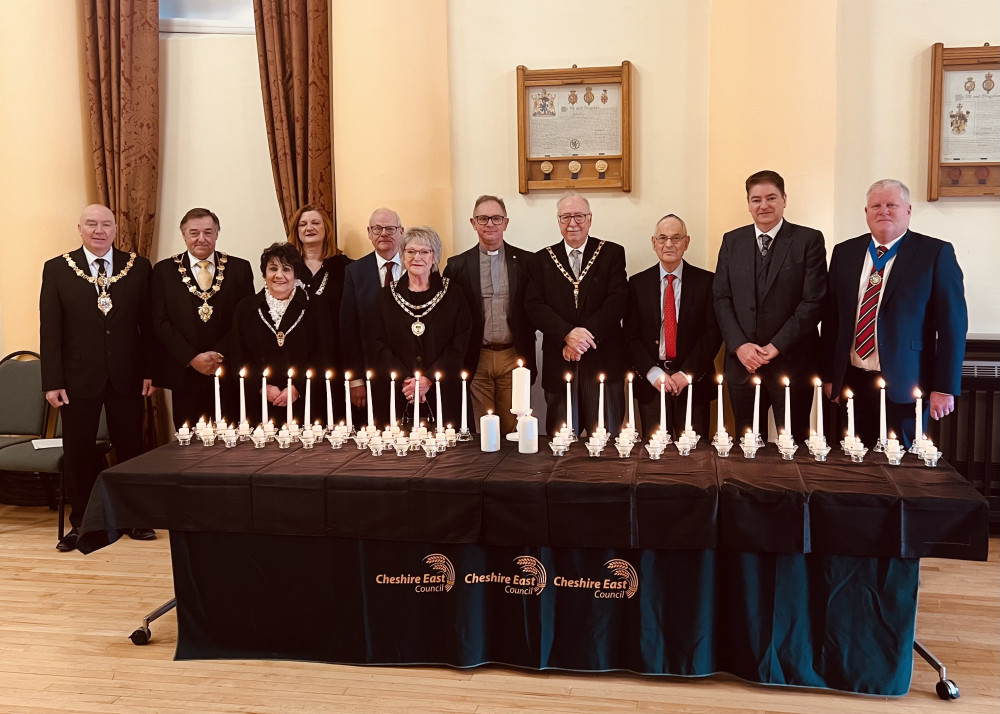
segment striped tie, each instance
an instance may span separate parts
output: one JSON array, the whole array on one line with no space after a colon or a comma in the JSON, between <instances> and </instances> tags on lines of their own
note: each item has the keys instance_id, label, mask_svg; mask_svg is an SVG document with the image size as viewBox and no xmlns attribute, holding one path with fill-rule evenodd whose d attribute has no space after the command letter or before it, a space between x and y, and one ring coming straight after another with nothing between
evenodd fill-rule
<instances>
[{"instance_id":1,"label":"striped tie","mask_svg":"<svg viewBox=\"0 0 1000 714\"><path fill-rule=\"evenodd\" d=\"M868 358L875 351L875 327L879 297L882 284L884 268L878 270L873 264L866 289L860 306L856 332L855 349L859 357L863 360ZM888 250L880 245L877 249L878 258L882 258ZM878 278L874 279L877 274Z\"/></svg>"}]
</instances>

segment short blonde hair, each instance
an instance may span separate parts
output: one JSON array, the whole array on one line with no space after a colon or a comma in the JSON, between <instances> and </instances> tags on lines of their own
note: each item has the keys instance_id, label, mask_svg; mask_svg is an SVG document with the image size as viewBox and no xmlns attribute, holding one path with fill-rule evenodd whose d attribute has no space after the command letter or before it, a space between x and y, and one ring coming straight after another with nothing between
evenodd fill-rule
<instances>
[{"instance_id":1,"label":"short blonde hair","mask_svg":"<svg viewBox=\"0 0 1000 714\"><path fill-rule=\"evenodd\" d=\"M406 229L400 242L399 250L402 254L411 243L417 245L427 246L432 249L434 261L432 265L432 272L438 272L442 254L442 243L439 235L434 229L428 226L418 226Z\"/></svg>"}]
</instances>

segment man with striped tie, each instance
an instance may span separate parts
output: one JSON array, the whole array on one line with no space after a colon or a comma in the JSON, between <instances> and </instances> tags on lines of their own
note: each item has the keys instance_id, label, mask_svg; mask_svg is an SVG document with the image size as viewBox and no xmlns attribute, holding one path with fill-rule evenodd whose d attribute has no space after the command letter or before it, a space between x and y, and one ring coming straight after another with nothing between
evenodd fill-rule
<instances>
[{"instance_id":1,"label":"man with striped tie","mask_svg":"<svg viewBox=\"0 0 1000 714\"><path fill-rule=\"evenodd\" d=\"M833 251L829 274L829 288L822 329L824 390L827 396L840 404L847 388L855 394L855 433L870 447L879 437L879 377L886 381L887 425L908 447L915 432L915 395L918 388L924 398L923 428L928 414L936 420L954 411L954 396L959 393L968 321L962 274L952 244L909 230L911 210L908 187L896 180L883 179L869 187L865 214L870 233L839 243Z\"/></svg>"}]
</instances>

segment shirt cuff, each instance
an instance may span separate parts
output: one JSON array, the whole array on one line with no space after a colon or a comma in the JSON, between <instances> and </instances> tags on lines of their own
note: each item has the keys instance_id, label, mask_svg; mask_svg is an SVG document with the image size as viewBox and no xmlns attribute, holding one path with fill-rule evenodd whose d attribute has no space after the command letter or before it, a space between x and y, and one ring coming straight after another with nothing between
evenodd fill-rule
<instances>
[{"instance_id":1,"label":"shirt cuff","mask_svg":"<svg viewBox=\"0 0 1000 714\"><path fill-rule=\"evenodd\" d=\"M361 379L354 379L350 381L349 386L352 388L366 385L365 384L365 380Z\"/></svg>"},{"instance_id":2,"label":"shirt cuff","mask_svg":"<svg viewBox=\"0 0 1000 714\"><path fill-rule=\"evenodd\" d=\"M646 378L653 387L658 389L658 381L661 377L665 377L666 375L665 371L661 368L657 366L653 366L646 374Z\"/></svg>"}]
</instances>

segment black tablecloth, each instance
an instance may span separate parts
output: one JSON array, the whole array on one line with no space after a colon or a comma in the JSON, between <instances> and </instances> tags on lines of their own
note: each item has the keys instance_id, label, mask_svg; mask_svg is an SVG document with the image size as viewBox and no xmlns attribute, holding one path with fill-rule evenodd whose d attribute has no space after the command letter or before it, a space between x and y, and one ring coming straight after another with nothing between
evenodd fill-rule
<instances>
[{"instance_id":1,"label":"black tablecloth","mask_svg":"<svg viewBox=\"0 0 1000 714\"><path fill-rule=\"evenodd\" d=\"M431 460L420 454L375 456L349 445L340 451L327 446L253 449L247 442L235 448L167 445L101 473L81 527L80 550L89 553L118 538L119 529L143 527L175 531L330 536L395 541L461 544L662 549L724 548L761 553L809 553L908 558L935 557L986 560L988 543L988 504L972 485L945 463L931 469L909 454L900 467L889 466L882 455L869 454L864 464L854 464L835 451L824 464L805 457L783 462L772 445L750 461L737 454L722 460L706 444L685 458L671 447L661 460L651 461L638 446L630 459L618 459L609 447L601 458L589 458L579 443L559 459L546 452L524 456L508 445L498 453L482 453L476 443L462 444Z\"/></svg>"}]
</instances>

